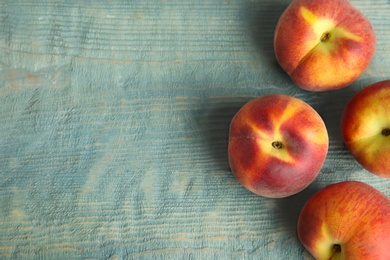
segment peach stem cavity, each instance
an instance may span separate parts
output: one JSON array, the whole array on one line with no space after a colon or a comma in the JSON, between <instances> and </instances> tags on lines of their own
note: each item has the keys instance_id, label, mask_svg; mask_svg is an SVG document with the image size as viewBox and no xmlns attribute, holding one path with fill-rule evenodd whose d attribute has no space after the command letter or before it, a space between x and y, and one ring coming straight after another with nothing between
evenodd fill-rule
<instances>
[{"instance_id":1,"label":"peach stem cavity","mask_svg":"<svg viewBox=\"0 0 390 260\"><path fill-rule=\"evenodd\" d=\"M390 128L386 128L382 130L381 134L386 137L389 136L390 136Z\"/></svg>"}]
</instances>

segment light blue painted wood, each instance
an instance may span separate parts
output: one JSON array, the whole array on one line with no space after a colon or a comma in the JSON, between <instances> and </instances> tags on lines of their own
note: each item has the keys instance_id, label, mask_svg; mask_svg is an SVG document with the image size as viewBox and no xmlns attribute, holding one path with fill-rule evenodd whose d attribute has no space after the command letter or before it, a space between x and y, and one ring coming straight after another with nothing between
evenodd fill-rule
<instances>
[{"instance_id":1,"label":"light blue painted wood","mask_svg":"<svg viewBox=\"0 0 390 260\"><path fill-rule=\"evenodd\" d=\"M385 0L356 0L351 2L370 18L377 33L377 52L371 65L359 79L346 89L327 93L310 93L295 87L275 62L272 45L273 30L277 20L289 1L242 1L238 0L174 1L84 1L0 1L0 259L230 259L311 259L296 237L295 224L301 207L312 193L330 183L350 179L366 181L390 196L389 182L366 172L355 162L342 143L338 127L342 108L351 96L366 85L389 77L390 49L390 20L388 14L390 3ZM270 93L281 93L295 96L309 102L323 117L330 133L330 151L321 174L309 188L294 197L277 200L255 196L239 185L229 171L227 156L228 126L233 115L247 100Z\"/></svg>"}]
</instances>

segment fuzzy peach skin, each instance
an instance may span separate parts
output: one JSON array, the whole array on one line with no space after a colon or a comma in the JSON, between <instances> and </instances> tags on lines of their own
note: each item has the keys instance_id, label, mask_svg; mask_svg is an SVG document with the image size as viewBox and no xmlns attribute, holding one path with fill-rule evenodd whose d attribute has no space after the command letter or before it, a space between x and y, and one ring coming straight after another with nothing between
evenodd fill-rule
<instances>
[{"instance_id":1,"label":"fuzzy peach skin","mask_svg":"<svg viewBox=\"0 0 390 260\"><path fill-rule=\"evenodd\" d=\"M382 177L390 178L390 80L387 80L375 83L359 91L347 104L343 112L341 122L341 128L342 136L347 147L356 160L366 169L372 173Z\"/></svg>"},{"instance_id":2,"label":"fuzzy peach skin","mask_svg":"<svg viewBox=\"0 0 390 260\"><path fill-rule=\"evenodd\" d=\"M323 120L314 109L302 100L289 96L277 94L272 94L254 99L245 104L236 114L231 121L230 128L228 150L228 157L231 170L239 182L250 191L262 196L274 198L286 197L298 193L314 181L323 165L328 151L328 134Z\"/></svg>"},{"instance_id":3,"label":"fuzzy peach skin","mask_svg":"<svg viewBox=\"0 0 390 260\"><path fill-rule=\"evenodd\" d=\"M287 8L281 16L276 26L274 37L274 49L277 60L296 85L306 90L313 91L324 91L333 90L345 87L357 79L365 70L374 56L376 45L376 38L374 29L369 20L347 0L294 0Z\"/></svg>"},{"instance_id":4,"label":"fuzzy peach skin","mask_svg":"<svg viewBox=\"0 0 390 260\"><path fill-rule=\"evenodd\" d=\"M298 221L297 230L299 238L306 249L318 260L343 259L386 260L390 259L390 199L380 192L371 186L362 182L354 181L347 181L333 184L332 184L320 190L309 199L301 211Z\"/></svg>"}]
</instances>

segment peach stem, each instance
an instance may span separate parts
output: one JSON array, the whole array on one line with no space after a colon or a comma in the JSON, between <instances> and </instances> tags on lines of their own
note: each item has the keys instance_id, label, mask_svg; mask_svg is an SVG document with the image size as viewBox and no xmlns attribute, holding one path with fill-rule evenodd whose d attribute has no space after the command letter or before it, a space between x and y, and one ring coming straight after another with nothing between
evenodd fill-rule
<instances>
[{"instance_id":1,"label":"peach stem","mask_svg":"<svg viewBox=\"0 0 390 260\"><path fill-rule=\"evenodd\" d=\"M337 253L341 252L341 246L338 244L334 244L333 246L333 250L336 254Z\"/></svg>"},{"instance_id":2,"label":"peach stem","mask_svg":"<svg viewBox=\"0 0 390 260\"><path fill-rule=\"evenodd\" d=\"M382 130L382 135L385 136L389 136L390 134L390 129L388 128Z\"/></svg>"},{"instance_id":3,"label":"peach stem","mask_svg":"<svg viewBox=\"0 0 390 260\"><path fill-rule=\"evenodd\" d=\"M283 146L282 142L278 141L274 141L272 144L272 145L275 149L279 149L283 148Z\"/></svg>"},{"instance_id":4,"label":"peach stem","mask_svg":"<svg viewBox=\"0 0 390 260\"><path fill-rule=\"evenodd\" d=\"M330 37L330 33L328 32L326 32L322 34L321 39L320 37L321 42L327 42L328 41Z\"/></svg>"}]
</instances>

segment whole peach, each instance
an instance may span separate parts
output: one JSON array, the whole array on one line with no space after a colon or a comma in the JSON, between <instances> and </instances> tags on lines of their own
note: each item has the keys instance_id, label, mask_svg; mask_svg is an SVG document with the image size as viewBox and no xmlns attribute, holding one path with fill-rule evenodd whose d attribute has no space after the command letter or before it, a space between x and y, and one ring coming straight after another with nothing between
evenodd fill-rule
<instances>
[{"instance_id":1,"label":"whole peach","mask_svg":"<svg viewBox=\"0 0 390 260\"><path fill-rule=\"evenodd\" d=\"M379 176L383 177L390 178L390 80L385 80L370 85L359 91L347 104L343 112L341 122L341 128L342 136L347 147L356 160L367 170Z\"/></svg>"},{"instance_id":2,"label":"whole peach","mask_svg":"<svg viewBox=\"0 0 390 260\"><path fill-rule=\"evenodd\" d=\"M370 63L375 53L376 43L375 31L368 19L347 0L294 0L287 8L281 16L276 26L274 37L274 48L277 60L280 65L297 85L306 90L313 91L322 91L338 89L349 85L359 77Z\"/></svg>"},{"instance_id":3,"label":"whole peach","mask_svg":"<svg viewBox=\"0 0 390 260\"><path fill-rule=\"evenodd\" d=\"M301 211L298 221L297 231L300 240L307 250L318 260L339 259L349 259L386 260L390 259L390 199L370 185L356 181L347 181L329 185L319 191L310 198Z\"/></svg>"},{"instance_id":4,"label":"whole peach","mask_svg":"<svg viewBox=\"0 0 390 260\"><path fill-rule=\"evenodd\" d=\"M234 116L230 125L228 152L228 157L231 170L239 182L249 190L261 196L277 198L286 197L298 193L312 183L320 171L327 155L328 147L328 134L323 120L313 108L302 100L289 96L277 94L272 94L254 99L245 104Z\"/></svg>"}]
</instances>

